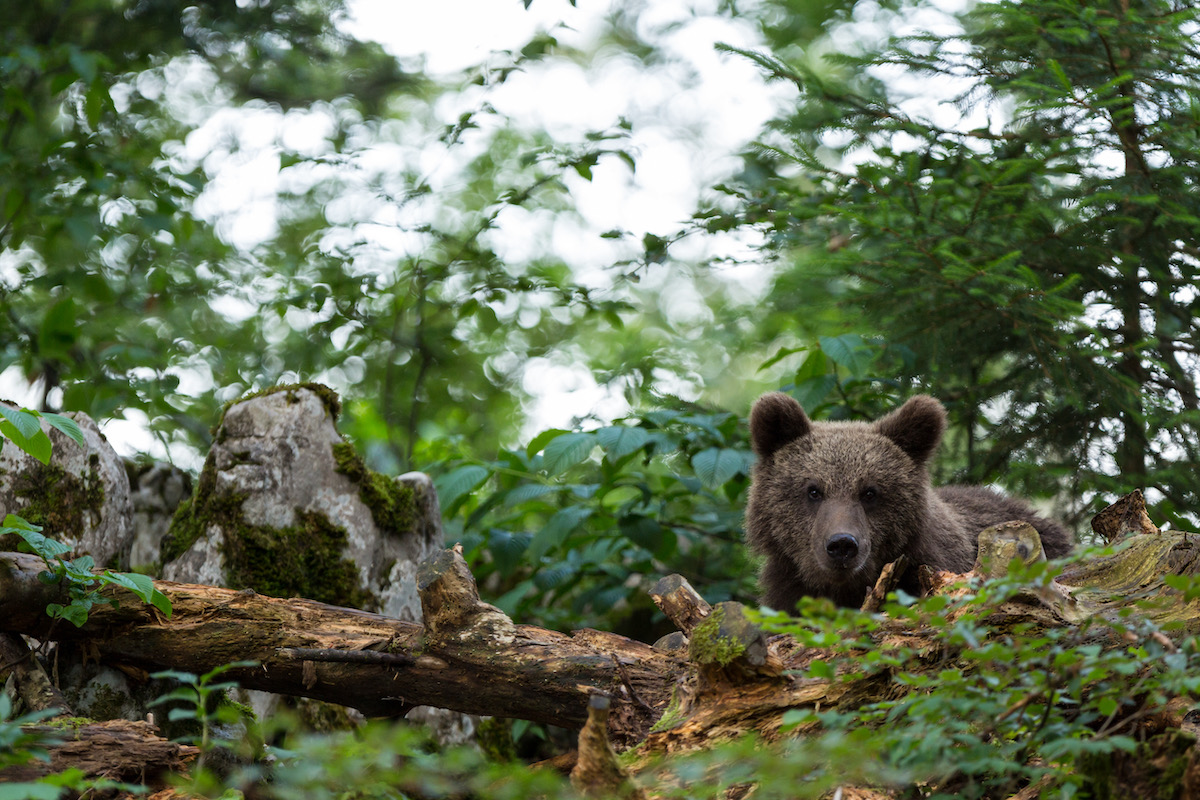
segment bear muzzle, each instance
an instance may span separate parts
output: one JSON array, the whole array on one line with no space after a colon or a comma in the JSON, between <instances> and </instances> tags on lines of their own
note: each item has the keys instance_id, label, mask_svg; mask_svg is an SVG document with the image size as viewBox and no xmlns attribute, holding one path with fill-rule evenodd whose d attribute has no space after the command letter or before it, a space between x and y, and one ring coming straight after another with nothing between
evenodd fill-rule
<instances>
[{"instance_id":1,"label":"bear muzzle","mask_svg":"<svg viewBox=\"0 0 1200 800\"><path fill-rule=\"evenodd\" d=\"M857 502L831 498L823 501L814 523L814 542L817 557L827 571L834 573L851 573L863 568L871 552L867 520L862 508Z\"/></svg>"},{"instance_id":2,"label":"bear muzzle","mask_svg":"<svg viewBox=\"0 0 1200 800\"><path fill-rule=\"evenodd\" d=\"M856 562L859 552L859 544L857 539L854 535L847 533L837 533L827 539L825 547L826 553L835 566L846 569Z\"/></svg>"}]
</instances>

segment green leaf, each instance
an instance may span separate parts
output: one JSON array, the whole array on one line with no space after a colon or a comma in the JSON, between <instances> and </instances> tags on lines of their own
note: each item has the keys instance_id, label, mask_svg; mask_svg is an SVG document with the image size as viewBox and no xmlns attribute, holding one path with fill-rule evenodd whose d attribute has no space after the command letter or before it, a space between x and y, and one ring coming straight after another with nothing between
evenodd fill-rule
<instances>
[{"instance_id":1,"label":"green leaf","mask_svg":"<svg viewBox=\"0 0 1200 800\"><path fill-rule=\"evenodd\" d=\"M29 411L14 409L0 402L0 415L11 424L19 433L22 438L27 439L34 437L41 429L37 414Z\"/></svg>"},{"instance_id":2,"label":"green leaf","mask_svg":"<svg viewBox=\"0 0 1200 800\"><path fill-rule=\"evenodd\" d=\"M107 582L119 585L131 591L144 602L152 605L170 619L173 610L169 598L155 587L153 579L145 575L134 573L126 573L106 572L102 577Z\"/></svg>"},{"instance_id":3,"label":"green leaf","mask_svg":"<svg viewBox=\"0 0 1200 800\"><path fill-rule=\"evenodd\" d=\"M64 619L77 627L81 627L86 623L88 614L88 605L81 603L75 603L65 606L51 603L47 607L47 613L52 617Z\"/></svg>"},{"instance_id":4,"label":"green leaf","mask_svg":"<svg viewBox=\"0 0 1200 800\"><path fill-rule=\"evenodd\" d=\"M694 456L691 463L694 471L706 488L716 489L746 469L747 457L740 451L728 448L713 448L701 451Z\"/></svg>"},{"instance_id":5,"label":"green leaf","mask_svg":"<svg viewBox=\"0 0 1200 800\"><path fill-rule=\"evenodd\" d=\"M561 429L548 429L536 435L527 447L526 451L527 455L531 458L545 447L549 442L558 437L571 432Z\"/></svg>"},{"instance_id":6,"label":"green leaf","mask_svg":"<svg viewBox=\"0 0 1200 800\"><path fill-rule=\"evenodd\" d=\"M830 680L835 677L835 672L828 662L820 660L815 660L809 664L808 673L810 677L821 679Z\"/></svg>"},{"instance_id":7,"label":"green leaf","mask_svg":"<svg viewBox=\"0 0 1200 800\"><path fill-rule=\"evenodd\" d=\"M83 432L77 423L68 417L50 412L42 412L41 416L47 423L66 435L78 444L82 446L85 444Z\"/></svg>"},{"instance_id":8,"label":"green leaf","mask_svg":"<svg viewBox=\"0 0 1200 800\"><path fill-rule=\"evenodd\" d=\"M14 515L9 515L5 520L6 532L13 532L25 540L35 554L47 562L51 562L70 552L70 547L44 535L37 531L26 528L10 527L9 521Z\"/></svg>"},{"instance_id":9,"label":"green leaf","mask_svg":"<svg viewBox=\"0 0 1200 800\"><path fill-rule=\"evenodd\" d=\"M819 341L822 350L832 361L848 370L854 378L860 378L864 376L872 360L870 351L864 343L861 337L855 334L847 334L837 337L820 337Z\"/></svg>"},{"instance_id":10,"label":"green leaf","mask_svg":"<svg viewBox=\"0 0 1200 800\"><path fill-rule=\"evenodd\" d=\"M581 506L572 506L560 510L554 514L534 537L527 551L529 561L537 562L546 553L550 550L561 545L572 531L579 527L582 523L592 515L593 509Z\"/></svg>"},{"instance_id":11,"label":"green leaf","mask_svg":"<svg viewBox=\"0 0 1200 800\"><path fill-rule=\"evenodd\" d=\"M559 491L561 487L537 483L529 483L516 487L505 494L502 506L509 507L519 505L543 497L548 494L553 494Z\"/></svg>"},{"instance_id":12,"label":"green leaf","mask_svg":"<svg viewBox=\"0 0 1200 800\"><path fill-rule=\"evenodd\" d=\"M610 460L614 461L643 447L650 441L650 435L644 428L625 426L611 426L595 431L596 440L605 451Z\"/></svg>"},{"instance_id":13,"label":"green leaf","mask_svg":"<svg viewBox=\"0 0 1200 800\"><path fill-rule=\"evenodd\" d=\"M19 448L43 464L49 464L52 452L52 444L47 434L38 427L36 434L27 438L8 420L0 421L0 432Z\"/></svg>"},{"instance_id":14,"label":"green leaf","mask_svg":"<svg viewBox=\"0 0 1200 800\"><path fill-rule=\"evenodd\" d=\"M596 436L592 433L569 433L555 438L546 445L543 455L543 469L551 476L558 475L586 459L596 445Z\"/></svg>"},{"instance_id":15,"label":"green leaf","mask_svg":"<svg viewBox=\"0 0 1200 800\"><path fill-rule=\"evenodd\" d=\"M478 488L490 475L490 471L480 465L467 465L458 468L437 478L434 482L442 509L448 509L453 506L456 501Z\"/></svg>"}]
</instances>

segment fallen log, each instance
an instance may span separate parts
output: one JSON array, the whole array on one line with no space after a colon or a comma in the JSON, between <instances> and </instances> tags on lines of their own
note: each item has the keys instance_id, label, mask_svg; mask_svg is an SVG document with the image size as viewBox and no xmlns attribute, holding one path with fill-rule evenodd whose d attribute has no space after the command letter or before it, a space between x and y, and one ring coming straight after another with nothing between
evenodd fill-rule
<instances>
[{"instance_id":1,"label":"fallen log","mask_svg":"<svg viewBox=\"0 0 1200 800\"><path fill-rule=\"evenodd\" d=\"M44 609L50 602L64 602L64 592L36 580L46 564L32 555L0 553L0 630L45 639L83 643L101 661L146 673L169 669L201 673L238 660L258 661L257 667L229 671L228 677L247 688L318 699L356 708L369 716L401 716L415 706L428 705L475 714L526 719L576 729L587 720L589 694L598 691L612 698L612 724L623 744L642 737L667 703L674 675L682 671L684 663L676 656L621 636L587 629L568 634L514 623L498 609L480 601L474 580L459 553L447 550L424 562L419 577L425 625L302 599L269 598L252 592L159 581L155 585L172 601L171 619L120 589L105 590L120 601L118 606L96 605L82 629L64 623L52 627Z\"/></svg>"}]
</instances>

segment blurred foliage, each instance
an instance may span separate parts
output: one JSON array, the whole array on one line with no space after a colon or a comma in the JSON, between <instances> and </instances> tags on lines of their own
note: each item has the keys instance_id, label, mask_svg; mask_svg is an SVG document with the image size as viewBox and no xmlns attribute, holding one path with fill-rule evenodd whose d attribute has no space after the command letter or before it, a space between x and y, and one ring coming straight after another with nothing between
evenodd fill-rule
<instances>
[{"instance_id":1,"label":"blurred foliage","mask_svg":"<svg viewBox=\"0 0 1200 800\"><path fill-rule=\"evenodd\" d=\"M448 520L447 541L461 541L479 583L500 608L514 617L554 627L590 626L618 630L648 641L668 632L648 596L648 589L663 574L679 571L717 600L753 598L755 571L741 545L741 522L751 456L738 416L725 412L714 412L664 397L660 408L590 431L547 430L523 448L502 450L496 460L457 459L446 462L435 484Z\"/></svg>"}]
</instances>

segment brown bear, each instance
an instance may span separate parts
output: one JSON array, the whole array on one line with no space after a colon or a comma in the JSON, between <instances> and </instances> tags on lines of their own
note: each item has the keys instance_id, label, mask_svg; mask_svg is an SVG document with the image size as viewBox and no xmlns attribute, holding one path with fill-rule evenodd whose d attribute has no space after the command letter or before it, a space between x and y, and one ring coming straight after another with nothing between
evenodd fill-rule
<instances>
[{"instance_id":1,"label":"brown bear","mask_svg":"<svg viewBox=\"0 0 1200 800\"><path fill-rule=\"evenodd\" d=\"M798 402L784 393L769 393L755 402L750 419L752 446L757 456L746 514L747 539L754 550L767 558L761 576L764 605L792 612L801 596L827 597L842 606L859 607L886 564L905 554L911 564L898 585L910 594L918 595L917 564L962 573L975 564L978 532L991 525L1012 520L1028 521L1039 532L1047 558L1065 556L1072 549L1072 537L1063 527L1036 514L1028 505L979 486L931 486L927 465L937 449L946 426L946 409L933 397L918 395L876 422L811 422Z\"/></svg>"}]
</instances>

